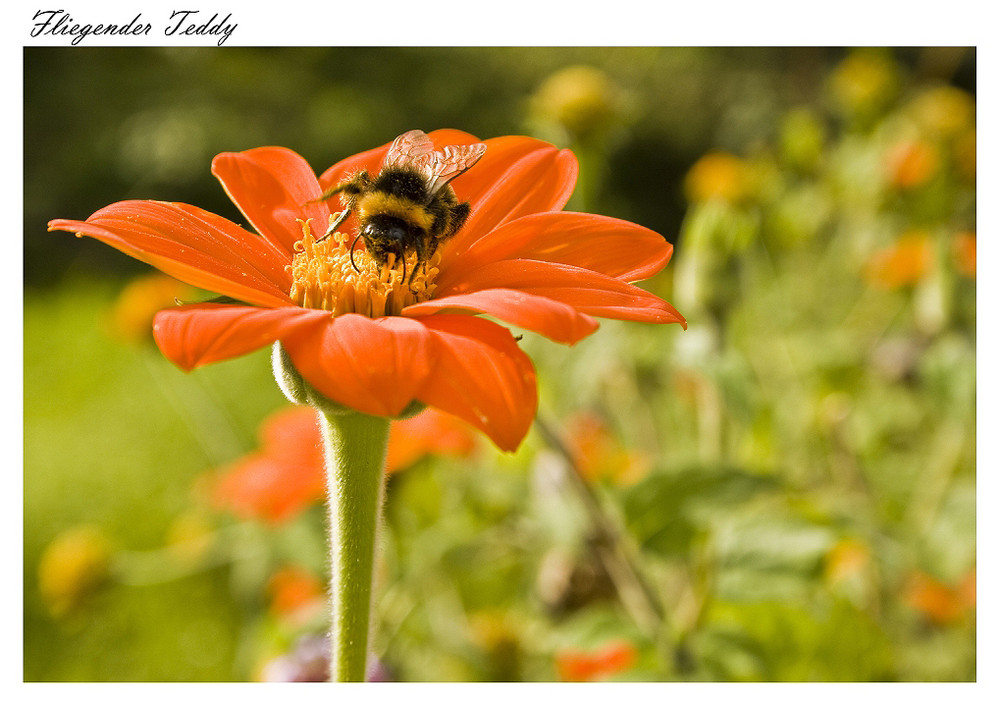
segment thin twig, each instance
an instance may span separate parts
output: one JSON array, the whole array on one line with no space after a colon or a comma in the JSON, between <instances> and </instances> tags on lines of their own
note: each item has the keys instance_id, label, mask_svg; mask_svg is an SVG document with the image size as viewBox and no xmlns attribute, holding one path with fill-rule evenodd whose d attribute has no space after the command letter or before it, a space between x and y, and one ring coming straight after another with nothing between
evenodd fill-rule
<instances>
[{"instance_id":1,"label":"thin twig","mask_svg":"<svg viewBox=\"0 0 1000 706\"><path fill-rule=\"evenodd\" d=\"M613 517L604 508L600 499L583 475L576 459L561 436L552 425L539 417L535 423L546 442L563 457L567 470L567 476L581 503L596 534L598 555L612 580L623 605L640 629L649 634L658 642L663 638L664 628L669 628L669 617L657 593L639 567L637 553Z\"/></svg>"}]
</instances>

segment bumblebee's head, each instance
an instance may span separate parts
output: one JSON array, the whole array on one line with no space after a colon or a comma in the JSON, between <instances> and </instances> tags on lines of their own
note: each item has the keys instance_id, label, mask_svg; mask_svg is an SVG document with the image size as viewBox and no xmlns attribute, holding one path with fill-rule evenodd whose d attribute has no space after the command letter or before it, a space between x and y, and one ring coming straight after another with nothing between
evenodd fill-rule
<instances>
[{"instance_id":1,"label":"bumblebee's head","mask_svg":"<svg viewBox=\"0 0 1000 706\"><path fill-rule=\"evenodd\" d=\"M367 248L376 256L391 252L402 254L404 250L416 248L422 244L427 235L425 230L419 225L393 215L383 214L375 214L366 219L360 231L360 235L364 238Z\"/></svg>"}]
</instances>

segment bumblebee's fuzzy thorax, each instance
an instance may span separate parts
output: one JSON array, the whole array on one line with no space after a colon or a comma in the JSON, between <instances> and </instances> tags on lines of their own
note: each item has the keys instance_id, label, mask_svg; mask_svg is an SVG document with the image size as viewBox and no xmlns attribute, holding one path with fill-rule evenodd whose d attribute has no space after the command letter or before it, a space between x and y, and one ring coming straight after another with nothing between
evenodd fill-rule
<instances>
[{"instance_id":1,"label":"bumblebee's fuzzy thorax","mask_svg":"<svg viewBox=\"0 0 1000 706\"><path fill-rule=\"evenodd\" d=\"M388 215L410 224L416 225L426 233L430 231L435 219L434 215L423 205L411 199L380 191L371 191L361 196L358 200L356 208L360 222L364 223L375 215Z\"/></svg>"}]
</instances>

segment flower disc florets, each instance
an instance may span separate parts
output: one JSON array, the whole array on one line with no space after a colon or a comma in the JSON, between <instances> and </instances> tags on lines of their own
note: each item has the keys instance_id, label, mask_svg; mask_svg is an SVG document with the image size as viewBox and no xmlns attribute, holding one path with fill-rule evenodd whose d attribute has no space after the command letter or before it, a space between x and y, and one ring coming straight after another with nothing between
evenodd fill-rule
<instances>
[{"instance_id":1,"label":"flower disc florets","mask_svg":"<svg viewBox=\"0 0 1000 706\"><path fill-rule=\"evenodd\" d=\"M295 303L303 307L329 310L336 316L346 313L356 313L372 318L400 314L405 306L430 299L434 290L440 256L436 251L426 262L419 262L416 252L407 254L404 261L396 261L396 255L389 253L387 263L380 263L361 248L355 248L352 257L351 250L355 237L338 231L318 240L312 234L309 220L301 223L303 237L295 245L295 254L289 269L294 280L289 295Z\"/></svg>"}]
</instances>

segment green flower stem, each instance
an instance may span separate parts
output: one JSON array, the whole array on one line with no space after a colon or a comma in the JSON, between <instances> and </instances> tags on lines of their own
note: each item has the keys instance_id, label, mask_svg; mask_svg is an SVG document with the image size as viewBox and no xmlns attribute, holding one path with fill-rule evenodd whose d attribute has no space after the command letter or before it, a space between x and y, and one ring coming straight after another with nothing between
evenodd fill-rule
<instances>
[{"instance_id":1,"label":"green flower stem","mask_svg":"<svg viewBox=\"0 0 1000 706\"><path fill-rule=\"evenodd\" d=\"M332 617L331 642L331 681L365 681L376 541L384 490L385 464L390 420L354 412L338 413L319 409L320 424L324 440L327 476L332 575L331 597Z\"/></svg>"}]
</instances>

